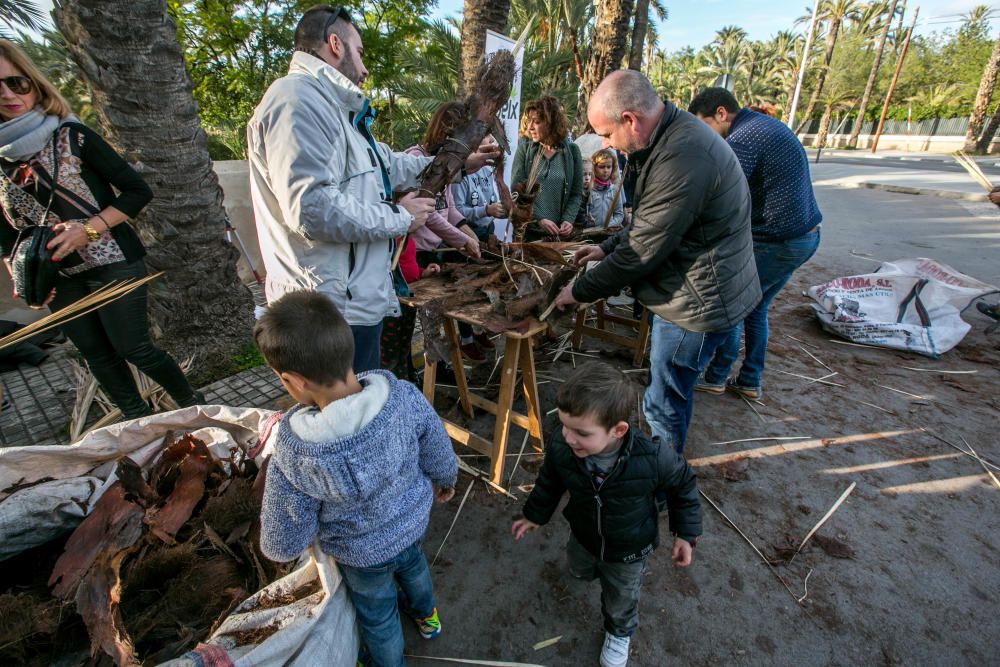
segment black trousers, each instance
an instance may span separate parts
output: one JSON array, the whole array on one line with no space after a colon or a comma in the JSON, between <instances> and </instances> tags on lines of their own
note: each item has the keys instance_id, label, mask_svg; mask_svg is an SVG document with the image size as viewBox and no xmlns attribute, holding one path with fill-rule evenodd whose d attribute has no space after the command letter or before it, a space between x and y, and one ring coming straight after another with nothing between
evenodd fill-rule
<instances>
[{"instance_id":1,"label":"black trousers","mask_svg":"<svg viewBox=\"0 0 1000 667\"><path fill-rule=\"evenodd\" d=\"M92 312L61 325L62 329L78 349L106 394L121 410L127 420L151 414L150 406L140 395L126 362L130 362L165 389L181 407L197 404L203 397L192 388L174 359L153 344L150 338L147 310L147 286L142 287ZM120 262L95 268L73 276L60 276L56 284L56 296L49 308L54 311L80 299L113 281L147 276L143 260L132 262Z\"/></svg>"}]
</instances>

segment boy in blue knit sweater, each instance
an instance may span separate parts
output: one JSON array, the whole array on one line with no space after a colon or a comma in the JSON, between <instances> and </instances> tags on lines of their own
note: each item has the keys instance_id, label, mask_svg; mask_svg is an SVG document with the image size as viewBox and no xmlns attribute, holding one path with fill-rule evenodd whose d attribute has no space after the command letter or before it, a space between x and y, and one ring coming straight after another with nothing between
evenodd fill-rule
<instances>
[{"instance_id":1,"label":"boy in blue knit sweater","mask_svg":"<svg viewBox=\"0 0 1000 667\"><path fill-rule=\"evenodd\" d=\"M261 521L261 550L274 561L294 560L317 538L323 551L337 559L349 594L356 609L362 639L370 655L365 665L397 667L405 664L397 598L427 640L441 632L429 570L421 546L434 497L444 503L453 496L457 473L455 457L442 423L421 393L410 383L400 381L388 372L377 370L355 375L351 367L355 347L351 329L328 296L315 292L297 290L272 303L253 329L257 346L290 395L300 403L283 416L266 476Z\"/></svg>"}]
</instances>

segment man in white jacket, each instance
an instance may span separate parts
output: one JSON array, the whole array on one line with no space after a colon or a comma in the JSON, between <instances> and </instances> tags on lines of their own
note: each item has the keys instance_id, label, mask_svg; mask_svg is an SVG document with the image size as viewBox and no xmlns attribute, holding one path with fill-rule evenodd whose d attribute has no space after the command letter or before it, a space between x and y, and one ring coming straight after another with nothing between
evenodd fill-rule
<instances>
[{"instance_id":1,"label":"man in white jacket","mask_svg":"<svg viewBox=\"0 0 1000 667\"><path fill-rule=\"evenodd\" d=\"M389 270L396 238L423 225L429 212L434 209L434 200L411 193L394 205L391 192L417 186L417 177L430 160L391 151L387 145L375 141L369 128L376 115L360 87L368 73L362 61L364 51L359 34L346 10L320 5L305 12L295 31L295 51L287 74L270 85L248 125L250 187L261 252L267 273L266 294L270 303L290 291L307 287L328 294L351 326L355 339L354 372L378 368L382 318L401 314ZM476 152L465 163L470 172L493 160L496 154Z\"/></svg>"}]
</instances>

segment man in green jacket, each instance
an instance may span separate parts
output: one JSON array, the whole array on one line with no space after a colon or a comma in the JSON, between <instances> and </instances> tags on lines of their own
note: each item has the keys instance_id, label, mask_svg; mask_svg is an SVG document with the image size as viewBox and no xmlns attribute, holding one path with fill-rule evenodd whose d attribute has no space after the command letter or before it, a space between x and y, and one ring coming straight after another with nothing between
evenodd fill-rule
<instances>
[{"instance_id":1,"label":"man in green jacket","mask_svg":"<svg viewBox=\"0 0 1000 667\"><path fill-rule=\"evenodd\" d=\"M588 120L605 145L630 154L626 180L633 208L632 226L602 244L583 247L575 255L578 266L599 260L600 264L558 294L557 307L589 302L617 294L630 285L637 300L653 313L650 360L651 379L642 407L655 436L683 452L691 416L693 389L700 373L716 349L762 298L752 248L749 189L737 158L723 139L692 115L659 98L649 81L639 72L624 70L612 73L596 88L588 107Z\"/></svg>"}]
</instances>

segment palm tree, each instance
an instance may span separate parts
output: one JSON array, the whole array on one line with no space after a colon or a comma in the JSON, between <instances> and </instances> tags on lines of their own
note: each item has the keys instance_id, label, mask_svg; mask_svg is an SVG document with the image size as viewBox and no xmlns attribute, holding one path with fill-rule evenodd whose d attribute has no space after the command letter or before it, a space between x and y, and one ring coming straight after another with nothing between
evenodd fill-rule
<instances>
[{"instance_id":1,"label":"palm tree","mask_svg":"<svg viewBox=\"0 0 1000 667\"><path fill-rule=\"evenodd\" d=\"M581 83L580 105L578 111L577 130L582 131L586 128L586 106L594 90L603 78L610 72L620 68L626 49L626 39L632 14L633 0L597 0L596 18L589 57L584 70L584 77Z\"/></svg>"},{"instance_id":2,"label":"palm tree","mask_svg":"<svg viewBox=\"0 0 1000 667\"><path fill-rule=\"evenodd\" d=\"M400 121L398 125L405 129L395 137L398 146L408 146L420 141L419 132L426 127L432 115L441 104L459 98L458 90L462 69L461 24L453 19L445 21L438 20L429 24L425 43L421 49L402 50L399 75L393 79L391 93L396 98L395 109Z\"/></svg>"},{"instance_id":3,"label":"palm tree","mask_svg":"<svg viewBox=\"0 0 1000 667\"><path fill-rule=\"evenodd\" d=\"M880 6L885 10L885 17L880 17L881 25L881 31L875 49L875 54L863 94L860 102L856 119L847 143L847 147L856 149L859 136L878 75L886 41L896 10L898 0L892 0Z\"/></svg>"},{"instance_id":4,"label":"palm tree","mask_svg":"<svg viewBox=\"0 0 1000 667\"><path fill-rule=\"evenodd\" d=\"M752 101L763 101L770 91L769 82L765 81L771 72L771 64L773 56L768 47L763 41L748 42L740 54L739 69L743 83L742 87L737 87L736 92L738 97L742 96L748 103Z\"/></svg>"},{"instance_id":5,"label":"palm tree","mask_svg":"<svg viewBox=\"0 0 1000 667\"><path fill-rule=\"evenodd\" d=\"M932 86L923 86L915 93L904 100L914 106L928 110L932 113L939 112L954 106L961 95L961 85L956 83L939 83Z\"/></svg>"},{"instance_id":6,"label":"palm tree","mask_svg":"<svg viewBox=\"0 0 1000 667\"><path fill-rule=\"evenodd\" d=\"M702 73L708 75L715 75L717 84L719 83L718 79L728 76L734 76L738 70L743 59L743 53L747 45L746 40L747 34L743 29L736 26L726 26L716 32L716 37L710 45L703 48L699 55L702 62Z\"/></svg>"},{"instance_id":7,"label":"palm tree","mask_svg":"<svg viewBox=\"0 0 1000 667\"><path fill-rule=\"evenodd\" d=\"M651 19L653 14L661 21L667 20L668 12L661 0L636 0L628 68L638 71L642 71L644 46L648 42L650 47L656 42L655 35L649 34L652 23Z\"/></svg>"},{"instance_id":8,"label":"palm tree","mask_svg":"<svg viewBox=\"0 0 1000 667\"><path fill-rule=\"evenodd\" d=\"M985 122L988 111L988 105L993 93L997 79L998 69L1000 65L1000 37L998 37L990 58L984 70L973 108L970 117L965 139L965 151L970 152L977 150L977 140Z\"/></svg>"},{"instance_id":9,"label":"palm tree","mask_svg":"<svg viewBox=\"0 0 1000 667\"><path fill-rule=\"evenodd\" d=\"M506 28L512 0L464 0L461 44L462 52L462 91L469 90L474 84L477 69L482 61L485 49L485 38L487 29L503 34Z\"/></svg>"},{"instance_id":10,"label":"palm tree","mask_svg":"<svg viewBox=\"0 0 1000 667\"><path fill-rule=\"evenodd\" d=\"M53 17L92 94L93 109L108 141L132 162L142 165L140 170L154 192L154 199L143 215L138 228L148 248L147 262L152 271L165 270L167 275L150 285L150 314L153 333L177 358L192 357L197 370L196 380L233 371L233 355L248 342L252 321L253 303L248 289L240 283L236 269L238 251L224 241L223 195L206 148L206 136L201 126L173 21L167 15L166 0L57 0Z\"/></svg>"},{"instance_id":11,"label":"palm tree","mask_svg":"<svg viewBox=\"0 0 1000 667\"><path fill-rule=\"evenodd\" d=\"M796 131L800 132L809 120L823 91L827 75L841 27L845 21L853 18L858 12L858 0L824 0L819 7L819 17L826 20L827 24L824 57L823 63L818 73L816 83L804 114L802 122Z\"/></svg>"},{"instance_id":12,"label":"palm tree","mask_svg":"<svg viewBox=\"0 0 1000 667\"><path fill-rule=\"evenodd\" d=\"M772 55L771 68L771 77L777 90L774 101L776 105L782 108L783 112L782 122L787 124L787 115L789 111L789 104L795 88L800 56L799 52L804 38L789 31L779 31L769 42L767 47Z\"/></svg>"},{"instance_id":13,"label":"palm tree","mask_svg":"<svg viewBox=\"0 0 1000 667\"><path fill-rule=\"evenodd\" d=\"M847 108L853 101L846 90L839 88L834 88L826 91L822 99L824 106L824 111L821 117L820 123L817 135L813 145L815 147L822 148L825 144L828 134L831 120L833 112Z\"/></svg>"},{"instance_id":14,"label":"palm tree","mask_svg":"<svg viewBox=\"0 0 1000 667\"><path fill-rule=\"evenodd\" d=\"M849 29L866 43L866 52L870 53L874 47L877 36L881 34L883 23L883 16L886 12L887 1L883 0L878 0L862 5L850 22Z\"/></svg>"},{"instance_id":15,"label":"palm tree","mask_svg":"<svg viewBox=\"0 0 1000 667\"><path fill-rule=\"evenodd\" d=\"M45 15L33 0L0 0L0 22L4 23L8 28L21 27L38 32L42 31ZM6 29L0 28L0 37L7 39L14 39L13 35Z\"/></svg>"}]
</instances>

